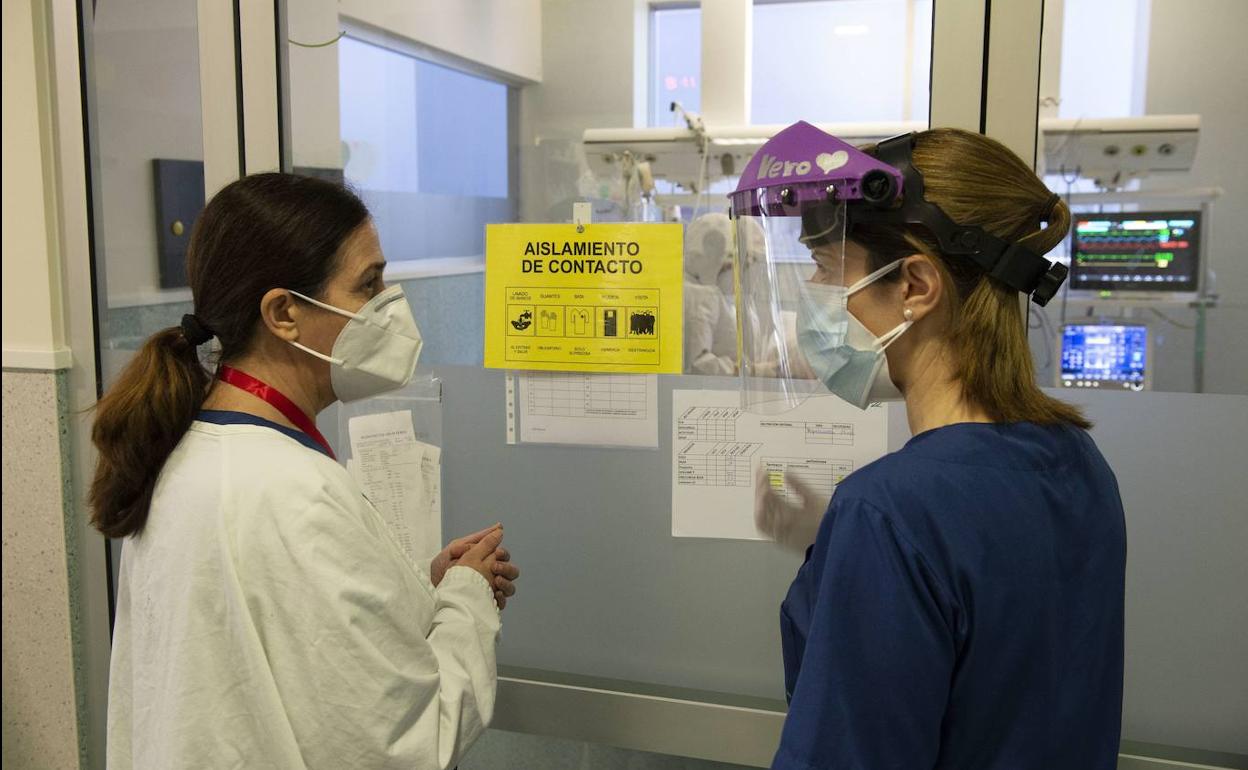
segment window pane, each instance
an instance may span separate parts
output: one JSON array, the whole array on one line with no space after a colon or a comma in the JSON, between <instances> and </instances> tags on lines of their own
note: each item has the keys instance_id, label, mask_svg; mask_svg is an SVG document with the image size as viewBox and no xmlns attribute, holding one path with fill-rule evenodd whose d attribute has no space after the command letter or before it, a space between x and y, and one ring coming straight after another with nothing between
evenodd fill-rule
<instances>
[{"instance_id":1,"label":"window pane","mask_svg":"<svg viewBox=\"0 0 1248 770\"><path fill-rule=\"evenodd\" d=\"M420 191L425 193L505 198L509 195L507 89L505 85L422 61L417 61L417 101Z\"/></svg>"},{"instance_id":2,"label":"window pane","mask_svg":"<svg viewBox=\"0 0 1248 770\"><path fill-rule=\"evenodd\" d=\"M1068 0L1063 7L1059 117L1067 118L1120 117L1143 114L1149 31L1147 4L1134 0Z\"/></svg>"},{"instance_id":3,"label":"window pane","mask_svg":"<svg viewBox=\"0 0 1248 770\"><path fill-rule=\"evenodd\" d=\"M754 7L754 38L751 119L754 124L786 124L801 119L817 122L850 122L926 120L928 107L932 0L820 0L761 4ZM794 45L797 38L820 41Z\"/></svg>"},{"instance_id":4,"label":"window pane","mask_svg":"<svg viewBox=\"0 0 1248 770\"><path fill-rule=\"evenodd\" d=\"M341 128L345 154L345 177L362 189L419 192L416 59L350 38L340 40L340 70Z\"/></svg>"},{"instance_id":5,"label":"window pane","mask_svg":"<svg viewBox=\"0 0 1248 770\"><path fill-rule=\"evenodd\" d=\"M350 38L343 38L341 56L341 128L347 151L346 178L362 189L506 198L508 194L507 93L506 86Z\"/></svg>"},{"instance_id":6,"label":"window pane","mask_svg":"<svg viewBox=\"0 0 1248 770\"><path fill-rule=\"evenodd\" d=\"M652 12L651 66L650 70L651 98L649 122L651 126L683 125L681 117L670 109L672 102L679 102L686 111L701 112L700 84L701 72L701 13L698 8L684 9L657 10Z\"/></svg>"},{"instance_id":7,"label":"window pane","mask_svg":"<svg viewBox=\"0 0 1248 770\"><path fill-rule=\"evenodd\" d=\"M398 25L382 11L366 28L341 15L337 3L290 3L288 19L291 171L343 180L357 190L369 208L388 262L387 283L401 283L426 341L421 364L474 364L481 360L484 234L487 223L516 221L515 166L511 85L479 73L494 65L467 57L447 58L415 29ZM464 16L463 37L467 40L475 27Z\"/></svg>"},{"instance_id":8,"label":"window pane","mask_svg":"<svg viewBox=\"0 0 1248 770\"><path fill-rule=\"evenodd\" d=\"M484 224L514 219L509 183L508 95L506 85L435 64L395 50L348 37L340 41L340 120L346 180L359 189L373 214L384 250L391 261L447 257L478 256L484 252Z\"/></svg>"}]
</instances>

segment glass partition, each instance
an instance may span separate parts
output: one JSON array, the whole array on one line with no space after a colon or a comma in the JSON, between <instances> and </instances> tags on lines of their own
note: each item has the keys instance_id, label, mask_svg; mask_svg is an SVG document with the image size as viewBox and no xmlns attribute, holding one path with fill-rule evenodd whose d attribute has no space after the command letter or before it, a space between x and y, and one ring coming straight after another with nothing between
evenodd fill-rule
<instances>
[{"instance_id":1,"label":"glass partition","mask_svg":"<svg viewBox=\"0 0 1248 770\"><path fill-rule=\"evenodd\" d=\"M1044 178L1052 190L1066 199L1074 213L1071 238L1054 253L1071 267L1071 279L1046 310L1033 309L1031 339L1042 383L1061 387L1136 388L1195 393L1248 393L1248 352L1237 341L1237 331L1248 325L1248 271L1237 247L1246 234L1243 213L1248 206L1236 136L1243 114L1224 95L1239 82L1244 62L1229 51L1205 58L1220 30L1213 2L1200 11L1166 0L1070 0L1047 6L1048 26L1061 29L1045 46L1046 68L1059 75L1042 83L1040 127ZM1079 371L1081 326L1093 331L1088 356L1101 357L1104 371ZM1144 378L1103 357L1143 356ZM1126 344L1121 326L1137 337ZM1203 59L1198 77L1191 63Z\"/></svg>"},{"instance_id":2,"label":"glass partition","mask_svg":"<svg viewBox=\"0 0 1248 770\"><path fill-rule=\"evenodd\" d=\"M682 388L735 389L735 377L661 377L659 381L659 451L507 445L504 430L504 372L481 369L481 275L402 279L428 346L423 358L443 381L445 454L444 532L453 533L484 517L508 521L508 538L526 561L524 597L509 613L499 662L509 670L545 671L560 681L610 680L645 692L695 690L724 702L784 707L776 611L799 559L758 543L671 538L671 390ZM711 149L703 184L685 174L701 162L694 141L684 153L652 159L650 169L661 184L649 190L635 172L585 149L586 129L672 126L671 100L692 114L701 110L701 13L697 7L650 7L640 24L630 3L562 3L542 15L542 83L515 85L518 208L520 222L569 222L575 201L592 201L595 221L664 220L687 223L687 250L732 234L716 226L744 160L732 168L722 160L729 148ZM768 113L770 121L927 121L930 3L884 0L849 4L807 3L754 9L757 36L771 14L786 13L787 22L852 28L822 44L828 66L803 71L801 78L818 98L791 93ZM346 180L373 196L372 183L352 169L365 151L357 143L388 141L394 153L388 186L415 183L423 195L421 90L419 42L339 18L338 77ZM854 110L844 70L829 65L840 57L851 61L885 42L900 52L914 36L924 41L862 88L879 91L880 109ZM292 50L292 143L297 167L301 151L299 62L335 55L334 47ZM434 228L417 225L395 247L382 235L390 260L396 247L420 253L443 236ZM703 287L717 296L729 332L725 350L735 347L729 281ZM783 49L777 25L755 42L756 69ZM307 43L336 34L331 24L304 34ZM724 574L709 578L700 564L724 564ZM370 95L372 107L353 102L352 91ZM473 146L494 147L492 134L481 134ZM371 69L353 76L356 55ZM408 219L419 219L419 205L407 205ZM450 314L462 321L442 324L438 317ZM465 80L456 93L476 94ZM478 124L494 114L476 110ZM747 161L754 147L735 151ZM855 24L869 27L864 41Z\"/></svg>"},{"instance_id":3,"label":"glass partition","mask_svg":"<svg viewBox=\"0 0 1248 770\"><path fill-rule=\"evenodd\" d=\"M671 124L670 101L695 114L700 109L701 13L697 7L650 8L640 24L630 3L567 3L542 16L542 83L516 82L476 63L433 49L407 29L383 28L380 15L365 20L331 13L321 3L289 7L292 168L332 166L367 199L426 341L422 362L444 382L444 533L452 534L483 517L508 521L508 537L525 563L524 599L511 610L499 656L506 670L547 671L553 679L610 680L645 692L695 690L724 702L783 708L776 609L797 565L796 557L756 543L671 538L670 436L671 389L737 387L733 377L662 377L659 386L659 451L507 446L503 430L504 373L481 369L483 298L479 239L487 222L569 222L574 201L592 201L595 221L681 220L701 243L712 230L706 215L724 213L736 172L713 154L705 184L698 186L659 159L651 164L656 176L672 182L649 191L617 164L608 168L584 149L585 130ZM831 108L846 101L844 73L827 66L802 75L828 102L787 100L771 119L852 122L906 119L917 104L926 122L928 48L917 47L920 64L891 67L876 77L888 106L871 113ZM840 25L868 24L869 40L852 33L829 38L827 57L853 57L888 40L899 50L914 35L930 40L930 15L921 2L878 0L841 12L818 3L798 3ZM734 565L708 585L701 563ZM758 42L760 59L781 50L774 34ZM731 315L724 284L706 287ZM320 421L328 436L336 432L336 418L328 414ZM678 155L667 159L685 169L698 163ZM761 17L792 9L758 7Z\"/></svg>"},{"instance_id":4,"label":"glass partition","mask_svg":"<svg viewBox=\"0 0 1248 770\"><path fill-rule=\"evenodd\" d=\"M102 376L106 387L146 337L164 327L175 325L189 306L184 260L189 233L204 201L204 182L197 5L193 0L124 0L92 5L85 18L89 112L94 191L93 195Z\"/></svg>"},{"instance_id":5,"label":"glass partition","mask_svg":"<svg viewBox=\"0 0 1248 770\"><path fill-rule=\"evenodd\" d=\"M1248 8L1239 3L1168 0L1068 0L1047 4L1040 119L1042 172L1049 187L1073 209L1072 235L1054 254L1071 267L1071 277L1047 308L1031 307L1031 343L1042 384L1059 388L1065 397L1081 401L1094 391L1097 439L1118 476L1126 508L1129 542L1123 745L1153 744L1248 754L1242 721L1229 715L1248 712L1245 660L1225 640L1238 636L1248 615L1230 587L1244 581L1244 560L1222 544L1245 541L1243 503L1232 491L1234 482L1204 472L1222 463L1215 456L1237 453L1240 440L1234 436L1248 407L1248 350L1240 340L1248 322L1248 266L1240 245L1248 241L1248 164L1240 148L1244 100L1236 99L1248 59L1232 30L1248 21ZM1156 476L1140 475L1141 463L1151 462ZM1143 425L1168 428L1142 434Z\"/></svg>"},{"instance_id":6,"label":"glass partition","mask_svg":"<svg viewBox=\"0 0 1248 770\"><path fill-rule=\"evenodd\" d=\"M485 223L511 219L507 85L348 36L339 41L339 91L344 179L362 193L374 216L388 259L393 262L461 257L481 260Z\"/></svg>"},{"instance_id":7,"label":"glass partition","mask_svg":"<svg viewBox=\"0 0 1248 770\"><path fill-rule=\"evenodd\" d=\"M82 22L92 209L99 375L103 388L108 388L150 334L176 324L191 308L184 261L191 228L204 204L205 185L197 3L193 0L123 0L83 6ZM116 579L121 549L113 543L109 550L112 581Z\"/></svg>"}]
</instances>

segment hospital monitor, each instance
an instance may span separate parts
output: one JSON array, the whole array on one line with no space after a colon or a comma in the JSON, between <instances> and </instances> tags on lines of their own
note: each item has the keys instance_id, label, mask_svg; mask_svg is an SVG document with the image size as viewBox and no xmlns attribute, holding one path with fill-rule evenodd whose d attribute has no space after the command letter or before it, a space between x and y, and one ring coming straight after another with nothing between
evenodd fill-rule
<instances>
[{"instance_id":1,"label":"hospital monitor","mask_svg":"<svg viewBox=\"0 0 1248 770\"><path fill-rule=\"evenodd\" d=\"M1073 229L1069 282L1071 292L1092 293L1103 298L1155 297L1177 299L1182 295L1194 296L1198 290L1201 266L1200 247L1202 224L1200 211L1146 213L1148 212L1076 214Z\"/></svg>"},{"instance_id":2,"label":"hospital monitor","mask_svg":"<svg viewBox=\"0 0 1248 770\"><path fill-rule=\"evenodd\" d=\"M1060 387L1139 391L1151 387L1148 348L1148 331L1145 325L1067 324L1062 328L1059 382Z\"/></svg>"}]
</instances>

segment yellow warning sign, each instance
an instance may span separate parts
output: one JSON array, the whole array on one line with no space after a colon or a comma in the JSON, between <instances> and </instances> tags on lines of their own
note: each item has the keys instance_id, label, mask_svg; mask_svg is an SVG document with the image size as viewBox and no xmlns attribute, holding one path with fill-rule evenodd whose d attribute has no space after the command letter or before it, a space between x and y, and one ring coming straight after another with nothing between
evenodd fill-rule
<instances>
[{"instance_id":1,"label":"yellow warning sign","mask_svg":"<svg viewBox=\"0 0 1248 770\"><path fill-rule=\"evenodd\" d=\"M579 233L576 225L487 225L486 250L484 364L490 368L601 372L680 373L682 358L682 228L680 224L586 224Z\"/></svg>"}]
</instances>

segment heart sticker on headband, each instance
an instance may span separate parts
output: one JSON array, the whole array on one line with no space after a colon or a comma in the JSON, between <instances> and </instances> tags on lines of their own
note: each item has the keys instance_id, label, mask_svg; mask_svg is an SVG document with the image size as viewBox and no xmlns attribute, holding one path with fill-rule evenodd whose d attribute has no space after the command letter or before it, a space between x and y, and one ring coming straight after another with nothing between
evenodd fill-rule
<instances>
[{"instance_id":1,"label":"heart sticker on headband","mask_svg":"<svg viewBox=\"0 0 1248 770\"><path fill-rule=\"evenodd\" d=\"M848 153L843 150L839 150L833 153L822 153L817 156L815 160L816 164L824 173L828 173L845 165L849 159Z\"/></svg>"}]
</instances>

